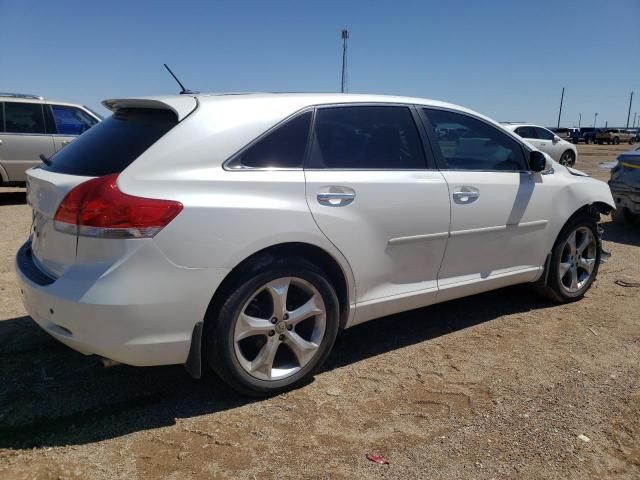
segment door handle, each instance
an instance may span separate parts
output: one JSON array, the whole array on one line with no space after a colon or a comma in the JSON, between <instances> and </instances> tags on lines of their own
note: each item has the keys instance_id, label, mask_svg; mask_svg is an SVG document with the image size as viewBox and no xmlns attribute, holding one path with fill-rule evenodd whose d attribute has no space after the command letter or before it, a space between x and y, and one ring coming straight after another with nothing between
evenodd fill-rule
<instances>
[{"instance_id":1,"label":"door handle","mask_svg":"<svg viewBox=\"0 0 640 480\"><path fill-rule=\"evenodd\" d=\"M477 188L472 187L468 187L460 187L460 189L453 192L452 196L455 202L455 203L466 204L472 203L480 197L480 193Z\"/></svg>"},{"instance_id":2,"label":"door handle","mask_svg":"<svg viewBox=\"0 0 640 480\"><path fill-rule=\"evenodd\" d=\"M322 192L317 194L317 199L320 204L326 206L333 207L337 207L346 206L350 204L354 201L355 197L355 193L347 192Z\"/></svg>"},{"instance_id":3,"label":"door handle","mask_svg":"<svg viewBox=\"0 0 640 480\"><path fill-rule=\"evenodd\" d=\"M65 146L71 143L73 141L71 140L65 140L60 143L62 144L60 145Z\"/></svg>"}]
</instances>

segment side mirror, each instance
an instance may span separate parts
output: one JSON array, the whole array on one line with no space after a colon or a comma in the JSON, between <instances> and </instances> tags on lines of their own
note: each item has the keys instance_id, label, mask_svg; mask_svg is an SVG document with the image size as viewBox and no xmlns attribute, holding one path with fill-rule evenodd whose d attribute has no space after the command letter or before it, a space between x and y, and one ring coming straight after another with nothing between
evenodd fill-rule
<instances>
[{"instance_id":1,"label":"side mirror","mask_svg":"<svg viewBox=\"0 0 640 480\"><path fill-rule=\"evenodd\" d=\"M529 167L531 171L536 172L541 172L547 170L547 158L542 152L538 151L531 151L529 159Z\"/></svg>"},{"instance_id":2,"label":"side mirror","mask_svg":"<svg viewBox=\"0 0 640 480\"><path fill-rule=\"evenodd\" d=\"M560 141L562 139L559 136L555 135L554 135L553 139L553 143L556 143Z\"/></svg>"}]
</instances>

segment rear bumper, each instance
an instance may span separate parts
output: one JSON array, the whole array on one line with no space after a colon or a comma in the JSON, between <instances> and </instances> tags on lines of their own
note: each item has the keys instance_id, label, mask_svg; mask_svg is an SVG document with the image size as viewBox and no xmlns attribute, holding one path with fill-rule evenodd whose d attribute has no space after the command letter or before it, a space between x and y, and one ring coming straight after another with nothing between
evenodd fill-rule
<instances>
[{"instance_id":1,"label":"rear bumper","mask_svg":"<svg viewBox=\"0 0 640 480\"><path fill-rule=\"evenodd\" d=\"M172 264L157 247L152 239L140 241L127 256L111 264L74 265L57 279L51 279L38 270L30 256L29 242L16 255L16 269L24 306L31 317L48 333L61 342L84 354L96 354L125 364L143 366L178 364L187 362L192 332L197 322L202 321L213 294L228 272L228 269L206 269L184 268Z\"/></svg>"}]
</instances>

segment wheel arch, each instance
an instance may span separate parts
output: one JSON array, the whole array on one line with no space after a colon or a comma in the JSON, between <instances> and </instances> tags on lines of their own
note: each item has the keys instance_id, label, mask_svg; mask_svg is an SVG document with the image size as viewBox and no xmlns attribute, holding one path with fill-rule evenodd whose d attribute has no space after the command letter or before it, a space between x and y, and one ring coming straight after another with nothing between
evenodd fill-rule
<instances>
[{"instance_id":1,"label":"wheel arch","mask_svg":"<svg viewBox=\"0 0 640 480\"><path fill-rule=\"evenodd\" d=\"M340 329L345 328L352 314L351 299L355 297L355 287L352 274L348 266L343 266L333 255L317 245L303 242L287 242L272 245L264 248L250 255L236 265L225 277L213 294L203 319L196 324L192 333L191 345L185 368L195 378L200 378L202 369L202 351L201 344L206 317L214 318L224 299L233 289L241 277L269 263L286 258L301 258L312 263L324 272L335 289L338 298L340 310Z\"/></svg>"}]
</instances>

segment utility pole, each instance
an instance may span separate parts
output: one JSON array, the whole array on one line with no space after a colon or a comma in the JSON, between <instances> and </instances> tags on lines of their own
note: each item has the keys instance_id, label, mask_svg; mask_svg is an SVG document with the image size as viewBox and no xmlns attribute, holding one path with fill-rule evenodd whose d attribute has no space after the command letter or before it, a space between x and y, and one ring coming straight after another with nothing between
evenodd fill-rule
<instances>
[{"instance_id":1,"label":"utility pole","mask_svg":"<svg viewBox=\"0 0 640 480\"><path fill-rule=\"evenodd\" d=\"M634 112L633 128L635 128L636 124L636 120L637 112Z\"/></svg>"},{"instance_id":2,"label":"utility pole","mask_svg":"<svg viewBox=\"0 0 640 480\"><path fill-rule=\"evenodd\" d=\"M560 126L561 115L562 111L563 101L565 89L563 86L562 91L560 105L559 111L557 124L557 128L561 127Z\"/></svg>"},{"instance_id":3,"label":"utility pole","mask_svg":"<svg viewBox=\"0 0 640 480\"><path fill-rule=\"evenodd\" d=\"M341 86L341 93L345 93L346 89L346 61L347 45L347 41L349 37L349 32L346 28L341 31L341 37L343 40L343 48L342 63Z\"/></svg>"},{"instance_id":4,"label":"utility pole","mask_svg":"<svg viewBox=\"0 0 640 480\"><path fill-rule=\"evenodd\" d=\"M594 121L593 128L595 129L596 126L598 113L596 112L594 117Z\"/></svg>"},{"instance_id":5,"label":"utility pole","mask_svg":"<svg viewBox=\"0 0 640 480\"><path fill-rule=\"evenodd\" d=\"M629 106L628 111L628 115L627 120L626 127L628 130L629 124L630 114L632 105L633 95L634 92L632 91L630 95Z\"/></svg>"},{"instance_id":6,"label":"utility pole","mask_svg":"<svg viewBox=\"0 0 640 480\"><path fill-rule=\"evenodd\" d=\"M578 126L579 129L581 125L581 115L582 117L581 113L579 113Z\"/></svg>"}]
</instances>

